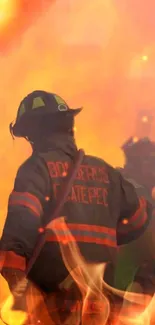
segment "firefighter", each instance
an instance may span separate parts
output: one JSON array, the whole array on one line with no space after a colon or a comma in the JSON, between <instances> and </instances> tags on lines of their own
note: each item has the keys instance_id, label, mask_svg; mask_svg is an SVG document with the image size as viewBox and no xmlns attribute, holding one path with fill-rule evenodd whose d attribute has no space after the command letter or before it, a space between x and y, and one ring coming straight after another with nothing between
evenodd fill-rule
<instances>
[{"instance_id":1,"label":"firefighter","mask_svg":"<svg viewBox=\"0 0 155 325\"><path fill-rule=\"evenodd\" d=\"M74 118L82 109L70 109L64 100L57 95L43 91L34 91L22 100L19 107L15 124L10 124L10 130L13 137L23 137L31 144L32 154L19 168L15 179L14 186L8 201L8 210L1 240L1 255L5 256L2 267L1 274L7 281L12 292L18 281L23 277L27 264L31 257L42 228L49 222L54 209L60 188L77 151L74 135ZM147 233L148 225L152 226L152 205L142 197L137 195L134 186L124 179L118 171L99 158L85 155L69 195L63 209L62 215L66 216L66 221L68 226L79 246L81 253L87 262L94 263L106 262L110 261L115 263L115 259L118 246L126 242L126 237L130 243L136 238L140 238L143 234ZM56 238L53 233L50 240L46 242L41 252L28 276L29 280L37 286L43 294L47 295L59 291L59 285L68 275L68 271L64 265ZM119 224L121 231L116 231Z\"/></svg>"},{"instance_id":2,"label":"firefighter","mask_svg":"<svg viewBox=\"0 0 155 325\"><path fill-rule=\"evenodd\" d=\"M125 165L123 169L121 171L124 177L125 177L136 184L137 183L144 187L149 196L153 199L153 192L155 185L155 176L154 172L155 156L155 143L148 138L146 137L138 139L133 137L131 137L122 147L122 149L125 155Z\"/></svg>"},{"instance_id":3,"label":"firefighter","mask_svg":"<svg viewBox=\"0 0 155 325\"><path fill-rule=\"evenodd\" d=\"M155 143L148 138L149 137L144 137L139 139L135 137L131 137L126 141L122 147L122 149L125 155L125 163L124 168L117 168L125 179L129 181L135 188L137 195L145 197L150 203L155 208L155 202L154 198L153 193L155 182L154 172L155 152ZM140 268L138 268L135 276L135 280L142 286L145 293L153 295L155 291L155 265L153 260L148 263L144 263ZM122 268L122 264L127 265L126 261L127 249L124 256L121 262L119 268L119 279L116 286L124 288L126 280L124 276L123 282L120 270ZM131 240L128 235L126 238L126 244ZM121 232L121 223L119 229ZM130 251L134 251L131 248ZM150 233L151 236L151 230Z\"/></svg>"}]
</instances>

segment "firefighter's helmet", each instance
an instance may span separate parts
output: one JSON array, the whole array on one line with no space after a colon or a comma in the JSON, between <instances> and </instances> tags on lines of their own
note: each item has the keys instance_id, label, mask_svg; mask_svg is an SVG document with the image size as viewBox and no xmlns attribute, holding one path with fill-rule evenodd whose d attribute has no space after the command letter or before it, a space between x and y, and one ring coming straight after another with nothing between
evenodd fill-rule
<instances>
[{"instance_id":1,"label":"firefighter's helmet","mask_svg":"<svg viewBox=\"0 0 155 325\"><path fill-rule=\"evenodd\" d=\"M13 135L17 137L26 137L27 135L27 131L31 124L31 128L33 124L33 123L38 117L41 118L46 115L48 117L52 117L53 121L55 116L60 117L64 117L64 124L65 122L65 117L69 115L74 116L78 114L82 109L83 108L71 109L70 109L66 102L59 96L55 94L44 91L38 90L39 91L34 91L26 96L22 101L18 109L17 116L14 126L11 122L10 127L10 129Z\"/></svg>"}]
</instances>

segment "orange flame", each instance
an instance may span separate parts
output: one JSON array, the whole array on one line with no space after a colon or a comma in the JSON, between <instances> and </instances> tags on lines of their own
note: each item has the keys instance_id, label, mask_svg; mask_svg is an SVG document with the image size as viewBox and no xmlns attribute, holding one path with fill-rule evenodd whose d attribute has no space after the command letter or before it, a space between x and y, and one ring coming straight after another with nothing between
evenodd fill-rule
<instances>
[{"instance_id":1,"label":"orange flame","mask_svg":"<svg viewBox=\"0 0 155 325\"><path fill-rule=\"evenodd\" d=\"M52 325L61 324L65 325L69 324L76 325L93 325L97 323L97 325L151 325L153 318L155 321L155 296L152 298L148 295L143 294L140 285L135 283L128 287L126 292L114 288L105 282L104 275L107 267L107 263L93 264L87 263L82 256L75 240L68 228L64 218L62 217L53 221L51 225L59 243L62 256L65 265L69 273L68 277L59 285L61 292L52 294L47 299L50 312L50 318L46 306L40 310L43 320L46 321L46 325ZM59 304L63 303L66 297L64 293L72 288L75 284L81 293L80 298L76 297L75 303L70 309L65 320L61 320L62 309ZM9 321L8 324L13 325L23 325L25 320L26 315L21 313L17 321L17 312L8 313L10 306L8 308L8 300L4 305L2 311L3 317ZM37 297L36 301L32 301L30 310L35 312L36 308L42 299ZM35 291L30 297L35 298ZM134 293L138 291L140 293Z\"/></svg>"},{"instance_id":2,"label":"orange flame","mask_svg":"<svg viewBox=\"0 0 155 325\"><path fill-rule=\"evenodd\" d=\"M99 325L106 325L110 315L110 301L107 297L108 292L122 298L122 306L118 314L113 320L113 325L150 325L150 321L153 315L153 311L155 306L155 297L152 298L141 293L128 292L135 289L133 286L125 292L114 288L107 284L103 279L107 264L106 263L100 264L89 264L85 262L74 239L65 222L63 217L58 219L53 221L52 228L56 235L59 243L63 260L65 265L68 270L70 275L62 285L65 287L71 279L76 282L82 294L83 303L82 310L82 325L90 324L94 324L94 320ZM92 314L89 308L91 300L96 308ZM61 229L61 236L66 239L63 243L61 240L60 231Z\"/></svg>"},{"instance_id":3,"label":"orange flame","mask_svg":"<svg viewBox=\"0 0 155 325\"><path fill-rule=\"evenodd\" d=\"M91 264L87 265L81 255L77 245L63 218L58 219L53 221L52 228L56 235L59 242L62 256L64 263L70 274L70 276L67 280L67 283L71 277L75 281L81 291L83 304L82 309L82 325L93 324L95 319L98 325L102 325L106 324L109 316L110 310L110 305L108 300L102 291L102 277L105 268L105 264L101 264L95 265ZM61 243L59 233L60 229L66 241ZM90 302L94 303L93 305L94 309L93 314L90 310ZM66 285L65 280L64 287ZM80 318L79 323L80 325Z\"/></svg>"}]
</instances>

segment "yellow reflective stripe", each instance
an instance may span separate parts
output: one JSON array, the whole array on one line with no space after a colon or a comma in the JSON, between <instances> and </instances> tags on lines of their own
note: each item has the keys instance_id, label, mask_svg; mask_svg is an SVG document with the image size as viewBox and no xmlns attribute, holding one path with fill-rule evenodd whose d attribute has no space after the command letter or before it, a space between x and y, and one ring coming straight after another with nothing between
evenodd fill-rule
<instances>
[{"instance_id":1,"label":"yellow reflective stripe","mask_svg":"<svg viewBox=\"0 0 155 325\"><path fill-rule=\"evenodd\" d=\"M62 104L66 105L65 101L59 96L58 95L54 95L55 100L56 100L59 105Z\"/></svg>"},{"instance_id":2,"label":"yellow reflective stripe","mask_svg":"<svg viewBox=\"0 0 155 325\"><path fill-rule=\"evenodd\" d=\"M25 112L26 111L24 103L23 102L19 110L19 116L21 117Z\"/></svg>"},{"instance_id":3,"label":"yellow reflective stripe","mask_svg":"<svg viewBox=\"0 0 155 325\"><path fill-rule=\"evenodd\" d=\"M45 104L42 98L40 97L36 97L35 99L34 97L32 109L35 109L40 107L44 107L45 105Z\"/></svg>"}]
</instances>

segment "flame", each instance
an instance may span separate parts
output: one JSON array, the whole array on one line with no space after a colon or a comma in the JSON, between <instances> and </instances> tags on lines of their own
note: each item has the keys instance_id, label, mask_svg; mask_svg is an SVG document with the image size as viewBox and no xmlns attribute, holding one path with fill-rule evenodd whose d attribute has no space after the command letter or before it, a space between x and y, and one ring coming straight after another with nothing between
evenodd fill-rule
<instances>
[{"instance_id":1,"label":"flame","mask_svg":"<svg viewBox=\"0 0 155 325\"><path fill-rule=\"evenodd\" d=\"M27 314L25 312L19 311L15 311L11 312L13 304L14 304L14 299L12 295L10 295L3 305L1 309L1 318L4 323L5 321L5 324L14 325L23 325L27 318Z\"/></svg>"},{"instance_id":2,"label":"flame","mask_svg":"<svg viewBox=\"0 0 155 325\"><path fill-rule=\"evenodd\" d=\"M58 219L53 221L52 228L56 235L58 241L60 245L61 252L64 263L70 274L70 275L67 281L73 279L76 283L81 291L82 297L82 310L81 314L82 320L82 325L90 324L94 324L94 319L100 325L104 325L107 321L109 316L110 310L110 305L108 300L102 291L102 277L105 268L105 264L100 264L96 265L90 264L88 265L84 260L81 255L77 245L63 218ZM93 303L94 309L93 314L90 310L90 304L91 300ZM60 237L60 230L61 234L65 238L65 242L61 242ZM79 325L81 320L79 318Z\"/></svg>"},{"instance_id":3,"label":"flame","mask_svg":"<svg viewBox=\"0 0 155 325\"><path fill-rule=\"evenodd\" d=\"M70 275L62 285L68 285L68 282L75 281L81 291L82 297L82 303L83 303L81 316L82 318L82 325L90 324L94 324L94 320L99 325L106 325L110 315L110 299L108 299L108 293L116 296L122 298L123 303L120 311L114 316L112 325L118 325L122 324L127 325L150 325L150 321L153 315L153 311L155 306L155 297L152 298L142 293L129 292L135 290L134 285L125 292L114 288L107 284L103 279L107 265L106 263L98 264L90 264L86 263L80 252L76 242L75 241L65 222L65 219L62 217L53 221L52 228L56 235L59 243L63 260L66 267ZM96 308L92 314L89 308L91 300L93 301ZM64 242L61 241L60 233L63 234Z\"/></svg>"},{"instance_id":4,"label":"flame","mask_svg":"<svg viewBox=\"0 0 155 325\"><path fill-rule=\"evenodd\" d=\"M1 307L0 313L0 317L3 323L2 324L0 320L0 324L15 325L22 325L29 320L31 324L36 323L36 319L38 324L39 324L41 316L41 312L43 315L45 319L45 316L47 321L46 325L55 325L54 323L52 324L48 314L47 309L44 303L44 298L38 289L31 283L29 283L29 287L27 292L26 293L26 300L28 308L28 310L24 312L25 311L17 310L13 310L12 308L14 304L14 299L12 294L10 294L4 302ZM19 283L18 282L17 286L21 284Z\"/></svg>"},{"instance_id":5,"label":"flame","mask_svg":"<svg viewBox=\"0 0 155 325\"><path fill-rule=\"evenodd\" d=\"M68 228L64 216L53 221L50 226L55 234L59 243L63 261L69 273L68 277L59 285L61 292L51 294L46 300L47 305L40 309L40 314L46 325L54 325L58 324L63 325L71 324L82 325L93 325L97 323L99 325L151 325L153 318L155 321L155 295L152 297L143 293L143 290L139 284L135 282L128 287L126 292L118 289L114 288L105 282L104 276L108 263L91 264L86 262L82 255L74 238ZM12 325L23 325L28 315L25 313L11 311L11 315L9 312L13 303L13 298L10 296L3 306L1 314L6 321L7 318L7 324ZM78 290L75 291L75 300L73 301L72 295L67 296L71 298L71 303L67 315L62 321L62 315L65 308L61 308L62 305L66 307L68 306L63 304L66 300L66 292L71 292L75 285ZM30 305L29 312L35 312L37 307L41 302L44 306L43 299L38 297L35 292L31 292L31 296L32 302L29 301ZM48 310L50 310L50 317L48 311ZM78 291L80 292L80 299L79 295ZM35 302L35 296L37 297Z\"/></svg>"},{"instance_id":6,"label":"flame","mask_svg":"<svg viewBox=\"0 0 155 325\"><path fill-rule=\"evenodd\" d=\"M12 0L11 1L9 0L1 0L0 3L0 28L4 25L8 23L10 19L14 16L16 9L16 1Z\"/></svg>"}]
</instances>

